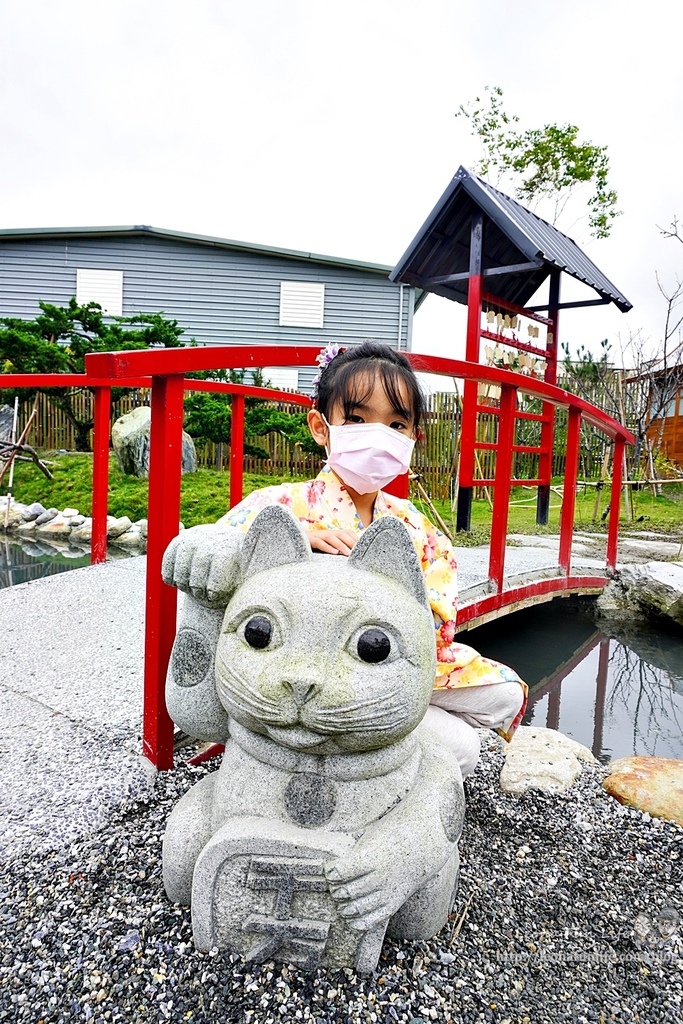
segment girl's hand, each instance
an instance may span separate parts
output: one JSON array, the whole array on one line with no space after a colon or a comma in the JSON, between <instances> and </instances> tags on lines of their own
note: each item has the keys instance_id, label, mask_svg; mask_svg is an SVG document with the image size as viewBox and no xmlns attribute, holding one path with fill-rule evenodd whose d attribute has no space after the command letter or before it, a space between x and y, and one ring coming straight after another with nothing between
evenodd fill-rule
<instances>
[{"instance_id":1,"label":"girl's hand","mask_svg":"<svg viewBox=\"0 0 683 1024\"><path fill-rule=\"evenodd\" d=\"M341 554L348 557L358 538L357 534L350 530L335 530L327 529L308 531L308 537L312 550L328 554Z\"/></svg>"}]
</instances>

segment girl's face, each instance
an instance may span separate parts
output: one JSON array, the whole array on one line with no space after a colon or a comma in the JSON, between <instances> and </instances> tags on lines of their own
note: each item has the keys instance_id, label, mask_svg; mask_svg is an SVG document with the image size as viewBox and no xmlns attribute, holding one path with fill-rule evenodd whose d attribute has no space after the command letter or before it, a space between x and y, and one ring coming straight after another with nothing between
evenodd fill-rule
<instances>
[{"instance_id":1,"label":"girl's face","mask_svg":"<svg viewBox=\"0 0 683 1024\"><path fill-rule=\"evenodd\" d=\"M359 394L370 393L363 403L353 407L345 419L343 403L339 402L334 405L329 416L329 423L334 426L352 423L381 423L404 434L408 437L414 437L414 426L411 419L395 409L385 392L380 380L376 377L376 385L370 391L366 381L360 381ZM312 434L317 443L323 445L327 443L327 427L321 413L317 410L311 410L308 415L308 423ZM398 387L401 403L405 409L410 409L410 401L406 386L400 382Z\"/></svg>"}]
</instances>

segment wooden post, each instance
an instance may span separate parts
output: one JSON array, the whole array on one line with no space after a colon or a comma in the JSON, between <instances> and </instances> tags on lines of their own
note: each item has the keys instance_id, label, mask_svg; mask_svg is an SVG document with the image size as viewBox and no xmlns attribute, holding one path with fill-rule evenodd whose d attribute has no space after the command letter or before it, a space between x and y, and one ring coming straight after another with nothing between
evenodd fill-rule
<instances>
[{"instance_id":1,"label":"wooden post","mask_svg":"<svg viewBox=\"0 0 683 1024\"><path fill-rule=\"evenodd\" d=\"M463 407L459 466L458 471L458 488L456 522L456 531L470 532L473 483L472 479L476 436L478 389L477 381L467 380L464 385ZM478 363L481 332L481 319L483 280L483 212L475 211L472 216L470 236L470 253L468 291L468 313L466 343L466 361Z\"/></svg>"}]
</instances>

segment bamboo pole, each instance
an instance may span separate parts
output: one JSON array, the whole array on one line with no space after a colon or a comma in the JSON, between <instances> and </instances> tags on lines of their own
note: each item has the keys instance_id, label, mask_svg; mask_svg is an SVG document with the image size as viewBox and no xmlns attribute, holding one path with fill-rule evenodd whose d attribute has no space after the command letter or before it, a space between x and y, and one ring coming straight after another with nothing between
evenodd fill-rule
<instances>
[{"instance_id":1,"label":"bamboo pole","mask_svg":"<svg viewBox=\"0 0 683 1024\"><path fill-rule=\"evenodd\" d=\"M434 517L439 527L452 544L453 540L451 532L442 519L429 496L417 478L411 480L415 486L422 499L427 505Z\"/></svg>"}]
</instances>

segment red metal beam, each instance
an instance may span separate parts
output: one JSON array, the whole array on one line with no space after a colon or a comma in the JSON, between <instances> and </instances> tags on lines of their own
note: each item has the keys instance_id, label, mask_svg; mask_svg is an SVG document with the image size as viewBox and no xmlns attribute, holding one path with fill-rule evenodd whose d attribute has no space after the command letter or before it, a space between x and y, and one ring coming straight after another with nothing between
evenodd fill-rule
<instances>
[{"instance_id":1,"label":"red metal beam","mask_svg":"<svg viewBox=\"0 0 683 1024\"><path fill-rule=\"evenodd\" d=\"M186 378L184 382L186 391L195 391L217 393L225 393L238 396L280 402L289 402L307 407L312 406L312 400L309 396L293 392L289 392L276 389L228 382L212 381L200 381Z\"/></svg>"},{"instance_id":2,"label":"red metal beam","mask_svg":"<svg viewBox=\"0 0 683 1024\"><path fill-rule=\"evenodd\" d=\"M95 403L93 435L92 506L91 561L96 564L106 561L107 542L108 483L111 392L110 387L96 387L94 399Z\"/></svg>"},{"instance_id":3,"label":"red metal beam","mask_svg":"<svg viewBox=\"0 0 683 1024\"><path fill-rule=\"evenodd\" d=\"M545 598L549 600L564 593L581 592L597 592L603 589L608 580L608 576L572 576L568 577L564 575L535 581L521 586L507 588L501 593L495 593L467 603L458 609L457 620L458 629L482 619L504 608L513 608L516 604L521 606L526 602Z\"/></svg>"},{"instance_id":4,"label":"red metal beam","mask_svg":"<svg viewBox=\"0 0 683 1024\"><path fill-rule=\"evenodd\" d=\"M129 378L155 374L183 373L209 369L272 366L312 366L319 351L317 346L265 346L214 346L107 353L94 353L86 356L86 368L92 384L99 383L130 385ZM612 438L621 437L628 445L635 442L634 435L611 417L580 397L558 387L514 372L448 358L407 353L408 358L416 371L501 385L513 385L522 393L545 400L554 405L568 408L574 406L580 410L585 419ZM9 374L3 381L12 386Z\"/></svg>"},{"instance_id":5,"label":"red metal beam","mask_svg":"<svg viewBox=\"0 0 683 1024\"><path fill-rule=\"evenodd\" d=\"M230 453L230 483L229 502L231 508L242 500L243 492L244 435L245 429L245 423L244 416L245 412L244 397L240 395L234 395L232 402Z\"/></svg>"},{"instance_id":6,"label":"red metal beam","mask_svg":"<svg viewBox=\"0 0 683 1024\"><path fill-rule=\"evenodd\" d=\"M617 439L614 448L612 479L610 495L610 511L608 529L608 535L606 551L606 560L608 568L615 571L618 554L618 535L620 511L622 473L624 453L624 439Z\"/></svg>"},{"instance_id":7,"label":"red metal beam","mask_svg":"<svg viewBox=\"0 0 683 1024\"><path fill-rule=\"evenodd\" d=\"M486 305L495 307L504 310L509 313L520 315L545 325L550 325L550 320L536 313L514 304L503 300L488 292L482 293L482 300Z\"/></svg>"},{"instance_id":8,"label":"red metal beam","mask_svg":"<svg viewBox=\"0 0 683 1024\"><path fill-rule=\"evenodd\" d=\"M180 509L181 465L184 383L182 375L155 377L152 385L146 593L144 710L143 721L143 753L160 770L173 767L173 725L165 705L165 680L176 628L177 590L163 583L161 573L163 553L170 542L178 533Z\"/></svg>"},{"instance_id":9,"label":"red metal beam","mask_svg":"<svg viewBox=\"0 0 683 1024\"><path fill-rule=\"evenodd\" d=\"M576 485L578 474L581 416L579 411L573 408L569 412L566 449L564 487L560 520L559 564L566 574L570 575L571 565L571 550L576 498Z\"/></svg>"},{"instance_id":10,"label":"red metal beam","mask_svg":"<svg viewBox=\"0 0 683 1024\"><path fill-rule=\"evenodd\" d=\"M314 365L319 346L223 346L216 347L92 354L86 357L87 375L2 375L6 386L49 387L77 386L104 389L110 386L146 386L153 376L148 553L147 608L145 643L145 708L143 726L144 753L160 768L171 766L173 731L164 703L165 674L175 633L176 591L161 583L160 570L164 549L177 532L179 516L182 410L183 388L234 394L234 445L231 452L231 479L235 501L241 496L242 409L246 396L310 404L306 396L219 382L184 380L183 374L203 369ZM607 555L608 567L616 564L621 470L625 443L633 443L633 434L591 404L549 383L498 368L438 357L409 355L415 370L465 379L465 392L474 396L471 404L476 429L477 382L501 386L500 407L484 407L485 411L499 416L492 537L489 570L498 592L462 608L458 625L466 625L508 607L570 591L595 592L603 587L607 577L570 576L571 521L570 502L564 506L561 552L566 574L561 578L541 581L503 591L507 510L511 487L543 483L547 477L544 470L539 480L511 480L512 457L515 449L514 440L515 419L539 417L517 410L517 393L524 393L545 402L541 423L552 433L552 408L556 406L570 409L572 450L567 479L574 491L577 470L571 460L578 462L578 425L582 417L616 441ZM99 517L106 516L106 481L100 461L94 486ZM104 428L104 397L97 398L97 447L102 459ZM480 308L476 319L478 347L480 323ZM474 282L472 310L477 306Z\"/></svg>"},{"instance_id":11,"label":"red metal beam","mask_svg":"<svg viewBox=\"0 0 683 1024\"><path fill-rule=\"evenodd\" d=\"M497 344L502 344L536 355L545 360L547 357L547 350L501 335L485 330L481 330L481 337L493 341Z\"/></svg>"},{"instance_id":12,"label":"red metal beam","mask_svg":"<svg viewBox=\"0 0 683 1024\"><path fill-rule=\"evenodd\" d=\"M503 387L501 394L500 415L498 434L498 449L496 457L494 494L492 516L491 537L489 555L489 577L495 584L498 592L502 592L503 584L511 482L512 458L512 442L514 438L516 395L515 387Z\"/></svg>"},{"instance_id":13,"label":"red metal beam","mask_svg":"<svg viewBox=\"0 0 683 1024\"><path fill-rule=\"evenodd\" d=\"M102 378L122 380L132 376L149 376L155 374L180 374L205 370L261 368L265 366L313 366L320 351L320 345L222 345L124 351L109 353L92 353L85 356L87 374Z\"/></svg>"}]
</instances>

